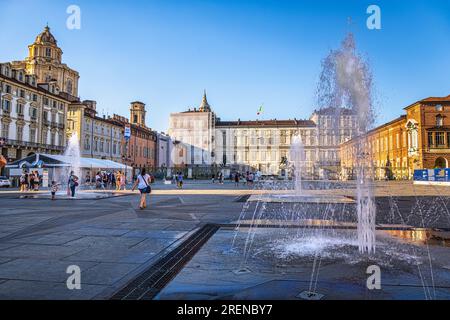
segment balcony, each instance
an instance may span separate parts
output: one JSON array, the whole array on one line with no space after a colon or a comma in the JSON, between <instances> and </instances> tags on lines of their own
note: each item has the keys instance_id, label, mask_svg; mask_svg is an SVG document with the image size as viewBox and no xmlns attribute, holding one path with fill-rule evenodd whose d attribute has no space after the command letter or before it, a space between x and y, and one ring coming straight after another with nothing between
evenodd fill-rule
<instances>
[{"instance_id":1,"label":"balcony","mask_svg":"<svg viewBox=\"0 0 450 320\"><path fill-rule=\"evenodd\" d=\"M64 146L52 145L45 145L45 148L48 149L58 151L64 151L65 149L65 147Z\"/></svg>"},{"instance_id":2,"label":"balcony","mask_svg":"<svg viewBox=\"0 0 450 320\"><path fill-rule=\"evenodd\" d=\"M60 129L64 129L65 127L66 126L62 123L57 123L57 127Z\"/></svg>"},{"instance_id":3,"label":"balcony","mask_svg":"<svg viewBox=\"0 0 450 320\"><path fill-rule=\"evenodd\" d=\"M37 148L41 145L39 144L34 142L30 142L17 140L6 139L6 141L5 145L15 147L13 146L22 147L33 148Z\"/></svg>"},{"instance_id":4,"label":"balcony","mask_svg":"<svg viewBox=\"0 0 450 320\"><path fill-rule=\"evenodd\" d=\"M49 126L50 126L50 121L46 119L43 119L42 123L44 124L42 125Z\"/></svg>"}]
</instances>

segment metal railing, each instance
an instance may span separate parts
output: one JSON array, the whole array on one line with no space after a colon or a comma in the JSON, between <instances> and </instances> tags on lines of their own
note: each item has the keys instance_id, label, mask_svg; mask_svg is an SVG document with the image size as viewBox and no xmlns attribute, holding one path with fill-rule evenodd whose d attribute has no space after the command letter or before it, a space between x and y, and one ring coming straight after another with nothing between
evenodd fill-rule
<instances>
[{"instance_id":1,"label":"metal railing","mask_svg":"<svg viewBox=\"0 0 450 320\"><path fill-rule=\"evenodd\" d=\"M63 146L54 145L50 144L43 144L34 142L22 141L18 140L6 139L5 141L5 145L13 147L13 146L22 147L35 148L46 149L51 150L64 151L65 147Z\"/></svg>"}]
</instances>

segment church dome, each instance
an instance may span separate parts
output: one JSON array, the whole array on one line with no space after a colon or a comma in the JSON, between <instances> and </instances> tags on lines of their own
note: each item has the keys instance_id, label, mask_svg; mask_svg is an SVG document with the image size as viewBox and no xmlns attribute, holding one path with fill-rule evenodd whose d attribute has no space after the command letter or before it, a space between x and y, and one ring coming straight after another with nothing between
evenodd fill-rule
<instances>
[{"instance_id":1,"label":"church dome","mask_svg":"<svg viewBox=\"0 0 450 320\"><path fill-rule=\"evenodd\" d=\"M46 26L43 32L39 34L36 38L35 43L39 43L41 44L48 43L56 45L57 43L56 39L55 38L50 31L50 27Z\"/></svg>"}]
</instances>

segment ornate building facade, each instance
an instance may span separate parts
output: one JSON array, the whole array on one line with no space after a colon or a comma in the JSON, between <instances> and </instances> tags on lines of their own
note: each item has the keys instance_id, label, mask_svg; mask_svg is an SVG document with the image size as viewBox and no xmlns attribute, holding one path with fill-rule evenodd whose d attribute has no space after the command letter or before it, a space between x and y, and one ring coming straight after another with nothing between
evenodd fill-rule
<instances>
[{"instance_id":1,"label":"ornate building facade","mask_svg":"<svg viewBox=\"0 0 450 320\"><path fill-rule=\"evenodd\" d=\"M221 121L212 110L209 104L205 93L199 107L184 112L171 114L169 122L169 135L174 139L186 145L187 153L187 161L186 166L193 168L210 167L231 171L259 170L263 175L280 175L282 170L281 165L289 160L289 153L292 137L299 134L303 144L305 156L305 167L303 172L305 177L312 178L330 177L330 173L336 176L340 169L339 144L353 137L356 132L356 123L354 114L346 109L328 109L315 111L309 120L291 120Z\"/></svg>"},{"instance_id":2,"label":"ornate building facade","mask_svg":"<svg viewBox=\"0 0 450 320\"><path fill-rule=\"evenodd\" d=\"M1 143L0 147L2 155L9 161L13 161L34 153L42 153L55 154L60 153L64 150L66 143L65 129L66 125L66 115L70 102L60 95L57 86L54 82L38 84L35 75L28 75L24 69L18 69L10 63L1 63L0 68L0 135Z\"/></svg>"},{"instance_id":3,"label":"ornate building facade","mask_svg":"<svg viewBox=\"0 0 450 320\"><path fill-rule=\"evenodd\" d=\"M366 154L370 157L378 179L406 179L412 177L414 170L419 169L448 168L450 163L450 96L445 97L431 97L416 102L404 108L406 114L392 121L375 128L362 137L357 137L342 144L340 149L342 161L343 178L354 178L354 168L357 156L355 152L358 139L367 139Z\"/></svg>"},{"instance_id":4,"label":"ornate building facade","mask_svg":"<svg viewBox=\"0 0 450 320\"><path fill-rule=\"evenodd\" d=\"M118 162L122 162L122 147L123 125L106 118L97 116L96 106L96 102L91 100L86 100L78 103L73 103L69 105L67 120L67 136L69 137L76 133L79 138L80 144L80 154L84 157L112 160Z\"/></svg>"}]
</instances>

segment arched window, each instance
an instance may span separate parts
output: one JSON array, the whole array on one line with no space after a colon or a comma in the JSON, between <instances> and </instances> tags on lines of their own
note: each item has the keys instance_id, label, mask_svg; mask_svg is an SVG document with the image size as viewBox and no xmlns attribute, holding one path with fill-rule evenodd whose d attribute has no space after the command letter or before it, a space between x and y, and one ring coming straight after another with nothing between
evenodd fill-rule
<instances>
[{"instance_id":1,"label":"arched window","mask_svg":"<svg viewBox=\"0 0 450 320\"><path fill-rule=\"evenodd\" d=\"M435 168L442 169L447 168L447 160L445 158L441 157L440 157L435 160Z\"/></svg>"},{"instance_id":2,"label":"arched window","mask_svg":"<svg viewBox=\"0 0 450 320\"><path fill-rule=\"evenodd\" d=\"M441 127L443 126L443 117L441 115L437 115L436 118L436 126Z\"/></svg>"}]
</instances>

